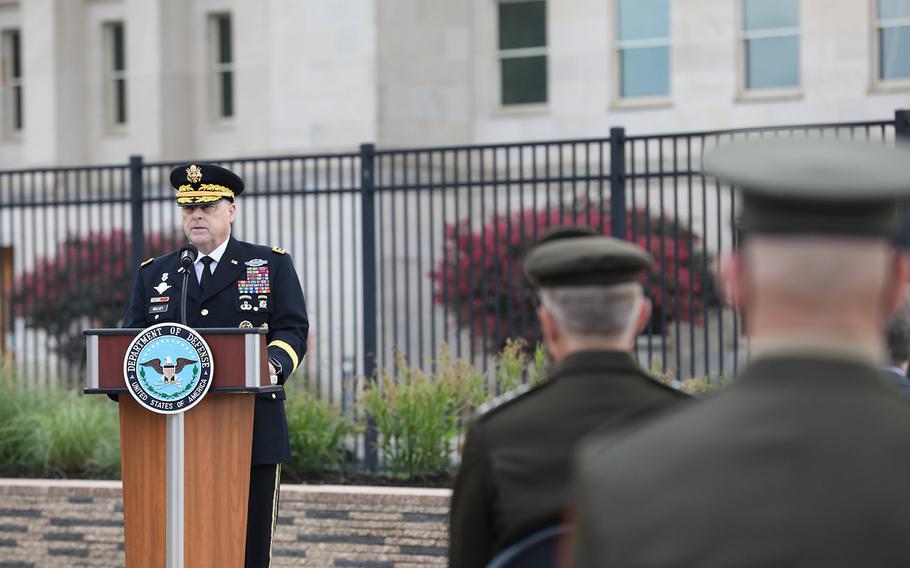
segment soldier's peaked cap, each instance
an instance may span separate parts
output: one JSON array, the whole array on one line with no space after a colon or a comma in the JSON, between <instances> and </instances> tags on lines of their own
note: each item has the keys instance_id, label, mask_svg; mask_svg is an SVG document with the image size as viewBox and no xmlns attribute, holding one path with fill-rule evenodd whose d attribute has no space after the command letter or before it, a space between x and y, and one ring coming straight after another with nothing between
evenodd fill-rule
<instances>
[{"instance_id":1,"label":"soldier's peaked cap","mask_svg":"<svg viewBox=\"0 0 910 568\"><path fill-rule=\"evenodd\" d=\"M890 145L880 142L865 142L825 139L768 138L738 141L716 148L704 156L704 171L736 186L742 191L741 229L746 233L783 234L832 234L889 238L897 231L897 206L910 196L910 147L904 144Z\"/></svg>"},{"instance_id":2,"label":"soldier's peaked cap","mask_svg":"<svg viewBox=\"0 0 910 568\"><path fill-rule=\"evenodd\" d=\"M224 199L233 201L235 197L241 194L244 189L244 182L238 175L223 167L212 164L200 163L198 164L186 164L175 167L170 173L170 183L177 190L176 197L178 206L192 206L212 204Z\"/></svg>"},{"instance_id":3,"label":"soldier's peaked cap","mask_svg":"<svg viewBox=\"0 0 910 568\"><path fill-rule=\"evenodd\" d=\"M641 247L615 238L563 231L559 236L550 236L548 240L535 245L526 256L524 264L525 272L534 286L545 287L611 285L637 281L643 271L652 264L653 258Z\"/></svg>"}]
</instances>

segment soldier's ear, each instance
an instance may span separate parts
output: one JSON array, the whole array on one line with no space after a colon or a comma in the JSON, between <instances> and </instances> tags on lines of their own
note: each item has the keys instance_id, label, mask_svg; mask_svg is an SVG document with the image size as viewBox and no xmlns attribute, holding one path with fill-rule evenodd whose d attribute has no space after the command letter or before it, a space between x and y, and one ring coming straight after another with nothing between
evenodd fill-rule
<instances>
[{"instance_id":1,"label":"soldier's ear","mask_svg":"<svg viewBox=\"0 0 910 568\"><path fill-rule=\"evenodd\" d=\"M650 299L643 296L638 313L634 315L637 319L635 323L634 333L632 337L632 340L643 332L648 325L652 312L652 303Z\"/></svg>"},{"instance_id":2,"label":"soldier's ear","mask_svg":"<svg viewBox=\"0 0 910 568\"><path fill-rule=\"evenodd\" d=\"M893 313L903 308L908 301L908 292L910 292L910 257L907 253L900 251L896 251L894 255L894 264L886 298L886 313Z\"/></svg>"},{"instance_id":3,"label":"soldier's ear","mask_svg":"<svg viewBox=\"0 0 910 568\"><path fill-rule=\"evenodd\" d=\"M233 223L235 219L236 215L236 205L234 202L230 202L229 209L230 222Z\"/></svg>"},{"instance_id":4,"label":"soldier's ear","mask_svg":"<svg viewBox=\"0 0 910 568\"><path fill-rule=\"evenodd\" d=\"M743 273L742 258L739 254L734 252L727 255L719 261L719 268L717 275L719 286L724 298L731 307L736 310L741 310L743 307L743 300L745 297L745 282Z\"/></svg>"},{"instance_id":5,"label":"soldier's ear","mask_svg":"<svg viewBox=\"0 0 910 568\"><path fill-rule=\"evenodd\" d=\"M538 308L538 316L540 323L542 332L542 336L547 346L551 348L559 343L561 337L561 333L553 317L547 309L542 306Z\"/></svg>"}]
</instances>

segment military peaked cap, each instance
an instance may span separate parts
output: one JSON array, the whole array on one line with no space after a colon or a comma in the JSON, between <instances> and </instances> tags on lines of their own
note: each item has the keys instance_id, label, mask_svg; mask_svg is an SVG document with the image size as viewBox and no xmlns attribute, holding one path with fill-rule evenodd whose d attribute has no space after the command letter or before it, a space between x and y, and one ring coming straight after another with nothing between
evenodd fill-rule
<instances>
[{"instance_id":1,"label":"military peaked cap","mask_svg":"<svg viewBox=\"0 0 910 568\"><path fill-rule=\"evenodd\" d=\"M567 225L560 225L551 227L540 236L531 247L536 247L546 243L565 238L569 238L591 236L596 236L596 233L591 228L583 226Z\"/></svg>"},{"instance_id":2,"label":"military peaked cap","mask_svg":"<svg viewBox=\"0 0 910 568\"><path fill-rule=\"evenodd\" d=\"M704 171L739 187L743 195L741 229L747 233L786 234L834 234L876 237L892 237L897 229L897 205L910 195L910 178L907 167L910 162L910 148L905 145L891 146L881 143L820 139L785 139L776 138L739 141L717 148L704 156Z\"/></svg>"},{"instance_id":3,"label":"military peaked cap","mask_svg":"<svg viewBox=\"0 0 910 568\"><path fill-rule=\"evenodd\" d=\"M586 234L570 236L564 233L559 237L550 239L534 246L525 258L524 269L533 284L540 287L611 285L637 281L643 271L651 265L653 258L639 246L614 238Z\"/></svg>"},{"instance_id":4,"label":"military peaked cap","mask_svg":"<svg viewBox=\"0 0 910 568\"><path fill-rule=\"evenodd\" d=\"M213 164L185 164L172 169L170 176L171 185L177 190L176 197L178 206L192 206L215 203L223 199L232 200L244 190L244 182L239 176L227 169Z\"/></svg>"}]
</instances>

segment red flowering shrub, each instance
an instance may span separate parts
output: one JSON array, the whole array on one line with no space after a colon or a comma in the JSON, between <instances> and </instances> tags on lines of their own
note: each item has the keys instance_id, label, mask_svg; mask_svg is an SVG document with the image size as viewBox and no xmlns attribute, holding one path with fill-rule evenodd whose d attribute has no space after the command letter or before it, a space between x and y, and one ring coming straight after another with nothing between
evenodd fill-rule
<instances>
[{"instance_id":1,"label":"red flowering shrub","mask_svg":"<svg viewBox=\"0 0 910 568\"><path fill-rule=\"evenodd\" d=\"M81 332L84 327L117 327L125 313L132 290L135 267L132 262L129 235L120 229L104 233L93 232L83 236L69 236L61 243L53 257L38 259L33 269L21 275L15 284L12 299L14 317L25 317L25 325L30 328L44 330L52 340L48 347L72 364L83 364L85 355L84 342ZM167 236L155 233L145 236L145 256L157 256L174 250L178 235Z\"/></svg>"},{"instance_id":2,"label":"red flowering shrub","mask_svg":"<svg viewBox=\"0 0 910 568\"><path fill-rule=\"evenodd\" d=\"M501 350L509 338L522 338L531 346L537 345L539 338L534 295L522 271L522 260L529 246L550 227L560 225L582 225L605 235L611 235L611 216L597 204L584 204L575 208L536 210L529 209L492 217L479 231L472 231L468 218L446 226L443 255L431 273L434 289L434 302L448 308L458 327L469 329L474 340L495 351ZM718 299L712 275L708 271L708 259L701 251L702 238L670 218L649 217L644 211L632 210L626 214L626 239L648 250L656 258L653 268L642 282L655 307L650 326L653 333L661 333L666 323L676 319L698 321L705 305L715 304Z\"/></svg>"}]
</instances>

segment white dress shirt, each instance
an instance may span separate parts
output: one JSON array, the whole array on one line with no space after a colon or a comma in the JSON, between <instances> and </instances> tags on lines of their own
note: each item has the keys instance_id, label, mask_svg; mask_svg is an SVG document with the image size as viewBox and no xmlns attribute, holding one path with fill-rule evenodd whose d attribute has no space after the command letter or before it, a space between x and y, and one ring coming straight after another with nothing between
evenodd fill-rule
<instances>
[{"instance_id":1,"label":"white dress shirt","mask_svg":"<svg viewBox=\"0 0 910 568\"><path fill-rule=\"evenodd\" d=\"M213 260L210 266L210 273L213 274L225 251L229 241L230 237L226 240L208 255L204 255L200 254L194 263L195 272L197 277L197 282L201 282L202 271L204 267L202 260L205 256L210 256Z\"/></svg>"}]
</instances>

